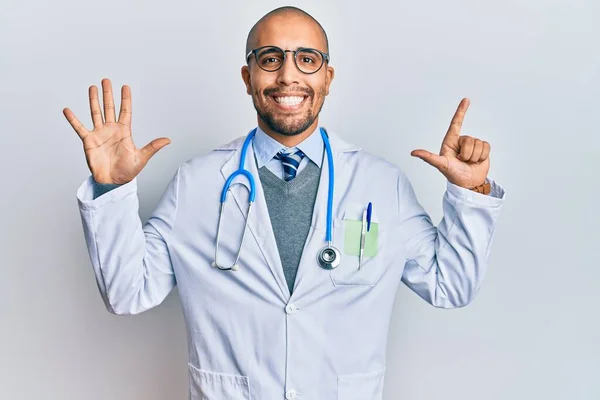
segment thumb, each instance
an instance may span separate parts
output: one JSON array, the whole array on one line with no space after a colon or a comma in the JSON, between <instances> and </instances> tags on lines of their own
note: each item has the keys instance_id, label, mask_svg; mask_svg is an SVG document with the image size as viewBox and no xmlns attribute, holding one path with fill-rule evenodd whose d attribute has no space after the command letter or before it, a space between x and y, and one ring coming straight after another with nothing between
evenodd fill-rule
<instances>
[{"instance_id":1,"label":"thumb","mask_svg":"<svg viewBox=\"0 0 600 400\"><path fill-rule=\"evenodd\" d=\"M141 149L140 148L140 152L145 163L153 156L162 148L171 143L170 139L166 138L159 138L155 139Z\"/></svg>"},{"instance_id":2,"label":"thumb","mask_svg":"<svg viewBox=\"0 0 600 400\"><path fill-rule=\"evenodd\" d=\"M439 170L445 169L447 162L446 158L422 149L421 149L411 151L411 156L417 157L421 159Z\"/></svg>"}]
</instances>

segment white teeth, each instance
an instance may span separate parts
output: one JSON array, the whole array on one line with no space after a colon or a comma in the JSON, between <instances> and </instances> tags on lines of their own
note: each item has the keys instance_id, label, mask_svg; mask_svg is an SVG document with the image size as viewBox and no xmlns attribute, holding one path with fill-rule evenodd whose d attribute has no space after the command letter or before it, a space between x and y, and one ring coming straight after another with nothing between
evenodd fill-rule
<instances>
[{"instance_id":1,"label":"white teeth","mask_svg":"<svg viewBox=\"0 0 600 400\"><path fill-rule=\"evenodd\" d=\"M287 96L285 97L274 97L275 101L280 104L282 104L288 106L294 106L300 104L304 99L304 97L298 96Z\"/></svg>"}]
</instances>

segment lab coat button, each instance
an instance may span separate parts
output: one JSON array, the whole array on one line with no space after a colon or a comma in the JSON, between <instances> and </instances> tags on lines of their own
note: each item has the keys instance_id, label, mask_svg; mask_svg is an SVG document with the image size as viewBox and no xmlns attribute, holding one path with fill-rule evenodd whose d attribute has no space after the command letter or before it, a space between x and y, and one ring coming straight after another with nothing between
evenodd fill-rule
<instances>
[{"instance_id":1,"label":"lab coat button","mask_svg":"<svg viewBox=\"0 0 600 400\"><path fill-rule=\"evenodd\" d=\"M298 308L294 305L292 304L288 304L285 308L287 314L291 314L289 315L296 313Z\"/></svg>"},{"instance_id":2,"label":"lab coat button","mask_svg":"<svg viewBox=\"0 0 600 400\"><path fill-rule=\"evenodd\" d=\"M291 400L296 398L296 390L292 389L291 389L286 392L286 399Z\"/></svg>"}]
</instances>

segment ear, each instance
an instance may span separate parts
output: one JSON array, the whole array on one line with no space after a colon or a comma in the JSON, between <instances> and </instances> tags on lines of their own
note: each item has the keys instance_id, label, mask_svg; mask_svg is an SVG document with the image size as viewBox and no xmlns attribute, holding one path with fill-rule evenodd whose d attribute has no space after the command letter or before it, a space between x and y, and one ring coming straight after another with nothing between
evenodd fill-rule
<instances>
[{"instance_id":1,"label":"ear","mask_svg":"<svg viewBox=\"0 0 600 400\"><path fill-rule=\"evenodd\" d=\"M331 83L334 78L335 72L333 67L327 66L326 75L326 94L324 95L328 95L329 93L329 88Z\"/></svg>"},{"instance_id":2,"label":"ear","mask_svg":"<svg viewBox=\"0 0 600 400\"><path fill-rule=\"evenodd\" d=\"M246 86L247 94L250 95L251 93L250 73L249 68L246 64L241 68L241 72L242 78Z\"/></svg>"}]
</instances>

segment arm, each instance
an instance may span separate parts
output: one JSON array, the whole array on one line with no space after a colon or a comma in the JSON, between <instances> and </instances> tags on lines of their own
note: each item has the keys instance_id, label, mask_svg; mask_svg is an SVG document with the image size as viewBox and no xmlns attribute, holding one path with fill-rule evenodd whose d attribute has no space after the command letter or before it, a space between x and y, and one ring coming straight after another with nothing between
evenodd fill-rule
<instances>
[{"instance_id":1,"label":"arm","mask_svg":"<svg viewBox=\"0 0 600 400\"><path fill-rule=\"evenodd\" d=\"M504 198L504 190L487 176L490 166L490 143L473 137L461 135L462 122L471 101L464 97L457 108L443 141L438 155L422 149L414 150L410 153L436 168L447 178L447 190L443 199L443 218L437 228L432 224L429 216L420 205L406 176L400 171L398 185L400 231L404 239L406 258L402 281L420 296L434 306L442 308L464 307L474 298L482 283L496 224ZM488 179L492 190L488 195L469 190L479 188Z\"/></svg>"},{"instance_id":2,"label":"arm","mask_svg":"<svg viewBox=\"0 0 600 400\"><path fill-rule=\"evenodd\" d=\"M148 222L142 226L138 213L137 183L136 178L147 163L159 150L170 143L169 138L157 138L139 150L133 142L131 131L132 104L130 87L123 86L121 92L121 107L117 121L111 83L109 79L102 79L104 116L101 112L97 86L91 86L88 91L91 115L94 129L89 131L68 107L63 110L65 117L82 141L87 164L92 174L80 187L77 194L86 242L98 285L107 309L116 314L132 314L141 312L161 303L175 285L175 278L168 251L167 240L173 228L176 211L179 170L162 197L158 207Z\"/></svg>"},{"instance_id":3,"label":"arm","mask_svg":"<svg viewBox=\"0 0 600 400\"><path fill-rule=\"evenodd\" d=\"M137 178L128 183L122 185L97 198L93 198L93 177L89 177L78 190L77 197L87 246L99 290L107 308L111 313L124 315L140 313L160 304L176 284L175 277L169 254L168 241L176 218L179 175L179 169L165 191L157 207L148 221L142 225L138 213Z\"/></svg>"},{"instance_id":4,"label":"arm","mask_svg":"<svg viewBox=\"0 0 600 400\"><path fill-rule=\"evenodd\" d=\"M419 203L410 182L404 173L399 171L398 189L400 224L399 229L406 251L405 267L401 280L412 290L433 306L441 308L452 308L465 306L475 297L482 283L484 276L496 225L504 199L504 189L488 177L493 191L488 195L478 193L447 182L447 190L443 198L443 217L437 227L433 225L429 216Z\"/></svg>"}]
</instances>

